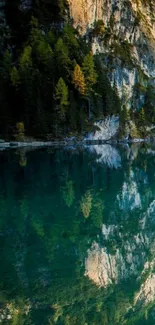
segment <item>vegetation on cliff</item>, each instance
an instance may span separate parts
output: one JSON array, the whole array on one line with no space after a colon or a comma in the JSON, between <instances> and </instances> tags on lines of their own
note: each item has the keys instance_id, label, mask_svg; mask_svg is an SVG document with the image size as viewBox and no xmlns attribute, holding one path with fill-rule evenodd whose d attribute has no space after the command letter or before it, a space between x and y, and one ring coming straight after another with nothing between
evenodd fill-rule
<instances>
[{"instance_id":1,"label":"vegetation on cliff","mask_svg":"<svg viewBox=\"0 0 155 325\"><path fill-rule=\"evenodd\" d=\"M115 86L112 87L108 79L108 72L103 55L93 56L91 49L91 42L94 37L102 38L103 42L106 42L108 30L108 39L113 37L111 23L109 29L99 19L86 36L81 36L73 26L69 16L67 0L43 1L33 1L31 7L26 10L21 10L21 0L12 1L6 0L5 11L6 23L1 28L0 53L0 134L4 138L16 136L16 123L23 123L24 131L26 135L40 138L45 136L49 139L54 137L58 138L67 135L82 134L92 129L94 121L108 115L119 114L121 122L121 135L125 128L133 136L129 123L130 119L135 120L135 130L138 126L140 136L146 134L143 122L154 123L154 110L155 96L152 87L146 87L145 82L137 83L137 96L144 88L145 104L137 113L135 106L128 112L124 101L119 99ZM127 42L119 43L117 38L112 46L111 52L106 59L108 63L116 57L125 63L132 63L131 48ZM140 110L144 108L145 122Z\"/></svg>"}]
</instances>

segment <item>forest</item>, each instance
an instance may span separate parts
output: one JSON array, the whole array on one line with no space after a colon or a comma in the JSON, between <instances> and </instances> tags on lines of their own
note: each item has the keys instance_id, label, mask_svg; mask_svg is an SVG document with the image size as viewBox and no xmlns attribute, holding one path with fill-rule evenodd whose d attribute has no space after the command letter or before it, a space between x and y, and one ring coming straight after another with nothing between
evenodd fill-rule
<instances>
[{"instance_id":1,"label":"forest","mask_svg":"<svg viewBox=\"0 0 155 325\"><path fill-rule=\"evenodd\" d=\"M115 90L111 88L110 83L107 78L106 69L102 68L102 63L99 57L93 57L91 47L90 38L83 37L78 34L78 31L73 28L71 19L69 17L67 4L65 0L53 1L34 1L31 9L25 12L20 11L19 0L12 1L7 0L5 7L6 24L1 27L0 31L1 35L0 42L0 124L1 136L6 138L15 137L16 131L19 128L23 129L25 134L37 138L60 138L65 135L82 134L92 128L93 121L107 114L118 113L120 109L120 102ZM102 26L99 25L95 27L95 32L100 32Z\"/></svg>"},{"instance_id":2,"label":"forest","mask_svg":"<svg viewBox=\"0 0 155 325\"><path fill-rule=\"evenodd\" d=\"M145 122L154 123L154 109L155 97L151 86L146 89L145 104L138 112L134 108L129 112L124 102L118 98L116 86L112 87L108 78L108 68L103 62L102 55L93 55L91 47L92 37L101 36L106 41L112 34L109 27L105 30L103 21L95 22L91 30L84 36L80 35L73 25L66 0L34 0L29 10L21 10L20 0L6 0L4 8L5 21L0 24L0 132L0 138L21 140L26 139L44 139L49 140L55 138L59 139L65 136L77 136L84 135L88 132L94 130L94 122L108 115L119 114L121 123L120 134L124 133L124 127L130 119L135 120L137 129L132 131L131 136L137 137L141 134L145 136ZM124 57L129 55L125 43L120 47ZM105 58L108 63L112 58L110 54ZM112 56L119 57L118 48Z\"/></svg>"}]
</instances>

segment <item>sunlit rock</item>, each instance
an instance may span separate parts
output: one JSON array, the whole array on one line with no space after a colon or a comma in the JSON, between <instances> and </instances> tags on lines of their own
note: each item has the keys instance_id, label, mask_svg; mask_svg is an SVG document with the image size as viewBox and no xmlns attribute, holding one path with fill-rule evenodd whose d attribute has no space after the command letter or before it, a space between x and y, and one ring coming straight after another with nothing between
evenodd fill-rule
<instances>
[{"instance_id":1,"label":"sunlit rock","mask_svg":"<svg viewBox=\"0 0 155 325\"><path fill-rule=\"evenodd\" d=\"M87 138L90 140L108 140L112 138L117 135L119 128L119 120L118 116L114 116L110 117L110 116L106 118L105 119L94 123L94 126L97 126L97 128L100 129L94 132L89 134Z\"/></svg>"},{"instance_id":2,"label":"sunlit rock","mask_svg":"<svg viewBox=\"0 0 155 325\"><path fill-rule=\"evenodd\" d=\"M88 249L87 257L85 261L85 275L91 280L99 287L106 287L111 284L118 283L123 280L130 278L130 276L137 276L138 278L140 268L142 269L144 264L146 260L146 253L144 247L147 248L148 244L142 234L138 234L140 235L134 236L129 240L123 241L123 248L118 248L114 247L113 253L109 253L107 247L102 247L95 241L89 250ZM141 259L139 259L139 255L142 251L143 249L143 254L141 254Z\"/></svg>"},{"instance_id":3,"label":"sunlit rock","mask_svg":"<svg viewBox=\"0 0 155 325\"><path fill-rule=\"evenodd\" d=\"M108 71L108 76L112 86L116 89L123 103L130 108L139 109L144 105L145 99L145 94L144 89L150 84L155 86L155 45L155 22L154 18L155 14L155 4L154 0L146 1L138 0L140 1L126 0L128 1L119 0L115 2L112 0L105 1L99 0L94 1L92 0L85 1L79 0L68 0L70 14L75 27L78 28L81 33L86 35L93 32L96 22L101 21L104 23L105 31L108 31L108 39L104 40L104 32L92 38L92 51L96 54L101 53L103 58L103 63ZM111 59L109 61L109 54Z\"/></svg>"},{"instance_id":4,"label":"sunlit rock","mask_svg":"<svg viewBox=\"0 0 155 325\"><path fill-rule=\"evenodd\" d=\"M155 274L153 274L151 273L143 284L142 284L140 289L138 293L135 298L135 304L140 304L147 305L149 303L154 301L155 299Z\"/></svg>"}]
</instances>

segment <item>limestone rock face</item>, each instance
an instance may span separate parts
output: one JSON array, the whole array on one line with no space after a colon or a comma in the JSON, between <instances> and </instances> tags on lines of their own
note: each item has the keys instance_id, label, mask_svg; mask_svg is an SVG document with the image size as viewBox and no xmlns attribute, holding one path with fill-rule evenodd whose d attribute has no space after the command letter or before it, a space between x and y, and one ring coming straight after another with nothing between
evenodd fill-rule
<instances>
[{"instance_id":1,"label":"limestone rock face","mask_svg":"<svg viewBox=\"0 0 155 325\"><path fill-rule=\"evenodd\" d=\"M106 287L114 283L118 283L123 280L129 279L132 276L138 276L140 268L143 268L143 263L144 265L147 258L144 250L142 255L141 252L143 247L143 246L148 247L148 238L141 233L136 236L132 238L128 241L123 241L125 253L124 255L123 249L116 249L116 251L110 254L105 247L101 247L96 241L88 251L88 255L85 262L85 275L89 277L97 286L102 287ZM141 253L141 259L140 261L139 257Z\"/></svg>"},{"instance_id":2,"label":"limestone rock face","mask_svg":"<svg viewBox=\"0 0 155 325\"><path fill-rule=\"evenodd\" d=\"M148 85L155 86L155 1L153 0L148 1L140 0L85 0L68 0L70 10L70 14L73 20L74 26L79 29L80 33L89 36L94 29L94 23L101 20L104 24L105 30L102 34L93 36L92 39L92 49L94 54L101 53L103 65L108 69L108 75L112 86L115 86L118 92L119 96L128 107L129 108L139 109L143 106L145 99L145 90L147 89Z\"/></svg>"},{"instance_id":3,"label":"limestone rock face","mask_svg":"<svg viewBox=\"0 0 155 325\"><path fill-rule=\"evenodd\" d=\"M131 37L131 32L133 23L136 17L138 19L141 27L142 31L150 34L149 37L155 37L155 22L154 18L155 12L155 4L153 0L148 1L138 0L137 1L131 0L84 0L67 0L69 5L70 10L70 14L74 22L74 26L80 28L83 33L87 31L87 29L91 27L95 21L102 20L107 26L111 18L113 18L114 28L117 33L122 33L126 35L126 37Z\"/></svg>"},{"instance_id":4,"label":"limestone rock face","mask_svg":"<svg viewBox=\"0 0 155 325\"><path fill-rule=\"evenodd\" d=\"M128 237L122 226L117 224L102 225L102 243L96 240L87 251L87 255L85 261L85 275L99 287L105 288L115 284L119 284L123 281L134 279L139 285L134 297L134 307L138 308L143 305L148 305L148 303L153 302L155 298L155 254L154 256L155 246L154 231L149 230L154 228L155 199L148 204L148 201L145 197L146 201L142 203L146 206L146 210L141 215L139 222L138 233L131 233ZM128 196L128 204L122 204L121 208L124 212L123 217L130 207L131 212L133 208L130 203L132 194L132 187L127 190L126 202ZM116 212L117 210L117 204L120 205L120 198L116 197ZM108 243L112 243L113 241L112 250L108 245ZM150 259L148 259L147 251L150 251ZM144 197L139 197L140 201L144 201ZM124 197L122 194L122 202L124 202ZM128 177L132 179L132 174ZM145 176L143 181L146 182ZM130 190L131 194L128 195ZM131 218L130 214L129 218Z\"/></svg>"},{"instance_id":5,"label":"limestone rock face","mask_svg":"<svg viewBox=\"0 0 155 325\"><path fill-rule=\"evenodd\" d=\"M103 19L103 0L68 0L68 2L70 10L70 14L74 21L74 26L79 28L81 32L82 33L86 32L87 28L91 27L92 24L97 20Z\"/></svg>"},{"instance_id":6,"label":"limestone rock face","mask_svg":"<svg viewBox=\"0 0 155 325\"><path fill-rule=\"evenodd\" d=\"M91 133L88 135L88 139L91 140L108 140L116 136L118 132L119 128L119 117L117 116L108 116L108 117L104 119L106 120L102 120L95 123L94 125L98 127L98 130L93 133Z\"/></svg>"}]
</instances>

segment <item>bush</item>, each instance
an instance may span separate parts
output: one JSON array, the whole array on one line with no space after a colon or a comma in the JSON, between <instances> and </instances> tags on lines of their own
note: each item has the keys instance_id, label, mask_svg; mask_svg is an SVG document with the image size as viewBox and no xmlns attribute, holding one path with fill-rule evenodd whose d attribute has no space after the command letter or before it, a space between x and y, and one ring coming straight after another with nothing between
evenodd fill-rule
<instances>
[{"instance_id":1,"label":"bush","mask_svg":"<svg viewBox=\"0 0 155 325\"><path fill-rule=\"evenodd\" d=\"M24 123L22 122L18 122L16 125L16 129L17 133L15 135L15 139L18 141L24 141L25 139L25 132Z\"/></svg>"}]
</instances>

